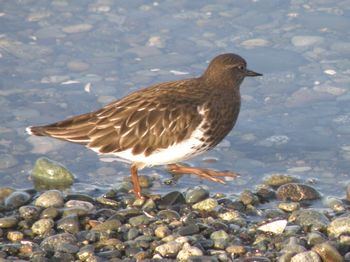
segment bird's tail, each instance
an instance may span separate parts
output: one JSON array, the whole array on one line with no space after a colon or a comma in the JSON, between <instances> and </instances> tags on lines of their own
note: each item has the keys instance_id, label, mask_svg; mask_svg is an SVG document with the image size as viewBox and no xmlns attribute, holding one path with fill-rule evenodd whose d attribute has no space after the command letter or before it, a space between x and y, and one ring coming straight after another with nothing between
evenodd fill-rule
<instances>
[{"instance_id":1,"label":"bird's tail","mask_svg":"<svg viewBox=\"0 0 350 262\"><path fill-rule=\"evenodd\" d=\"M40 126L30 126L26 128L26 132L30 135L41 136L46 136L47 134L45 132L45 128Z\"/></svg>"}]
</instances>

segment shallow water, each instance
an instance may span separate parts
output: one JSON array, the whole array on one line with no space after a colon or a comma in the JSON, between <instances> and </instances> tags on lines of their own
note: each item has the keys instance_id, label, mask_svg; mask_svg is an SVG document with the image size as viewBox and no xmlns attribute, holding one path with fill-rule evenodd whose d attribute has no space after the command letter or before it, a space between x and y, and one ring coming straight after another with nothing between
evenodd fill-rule
<instances>
[{"instance_id":1,"label":"shallow water","mask_svg":"<svg viewBox=\"0 0 350 262\"><path fill-rule=\"evenodd\" d=\"M237 52L248 61L249 68L265 75L261 78L246 79L242 87L243 104L239 119L233 132L214 150L193 159L189 163L198 166L237 171L242 176L224 186L190 176L180 179L176 185L168 186L155 183L152 192L166 192L200 184L206 185L214 192L236 194L245 189L252 189L268 175L276 173L294 175L317 188L321 193L342 196L349 179L350 142L349 41L349 1L316 0L312 1L196 1L114 1L110 0L92 1L0 1L0 106L1 110L0 119L0 185L24 188L31 187L30 172L37 157L46 156L67 166L78 177L73 190L89 193L102 192L116 185L129 174L128 165L119 162L107 163L98 160L98 156L80 146L44 138L29 137L24 131L26 126L55 122L69 116L94 110L133 91L161 81L180 79L199 75L213 56L226 52ZM162 166L151 169L144 169L141 173L164 179L170 178Z\"/></svg>"}]
</instances>

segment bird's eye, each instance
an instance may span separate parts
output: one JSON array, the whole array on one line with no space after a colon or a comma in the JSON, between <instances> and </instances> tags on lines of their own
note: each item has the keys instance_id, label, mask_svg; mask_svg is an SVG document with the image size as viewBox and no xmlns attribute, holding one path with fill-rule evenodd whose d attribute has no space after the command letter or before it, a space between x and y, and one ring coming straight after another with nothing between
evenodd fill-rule
<instances>
[{"instance_id":1,"label":"bird's eye","mask_svg":"<svg viewBox=\"0 0 350 262\"><path fill-rule=\"evenodd\" d=\"M244 66L241 65L239 66L238 67L239 70L244 70Z\"/></svg>"}]
</instances>

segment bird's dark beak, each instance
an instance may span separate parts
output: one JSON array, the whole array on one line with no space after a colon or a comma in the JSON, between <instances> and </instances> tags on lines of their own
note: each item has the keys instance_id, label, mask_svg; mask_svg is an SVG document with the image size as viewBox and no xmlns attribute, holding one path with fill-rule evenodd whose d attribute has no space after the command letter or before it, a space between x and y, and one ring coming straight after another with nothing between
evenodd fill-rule
<instances>
[{"instance_id":1,"label":"bird's dark beak","mask_svg":"<svg viewBox=\"0 0 350 262\"><path fill-rule=\"evenodd\" d=\"M250 77L262 76L262 74L252 71L247 69L245 73L245 76Z\"/></svg>"}]
</instances>

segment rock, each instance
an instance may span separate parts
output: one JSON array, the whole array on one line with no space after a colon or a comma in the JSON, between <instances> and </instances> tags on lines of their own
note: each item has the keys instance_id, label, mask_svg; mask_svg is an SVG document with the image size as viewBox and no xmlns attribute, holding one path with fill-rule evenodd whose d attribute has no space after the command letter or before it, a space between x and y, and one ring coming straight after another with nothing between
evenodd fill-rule
<instances>
[{"instance_id":1,"label":"rock","mask_svg":"<svg viewBox=\"0 0 350 262\"><path fill-rule=\"evenodd\" d=\"M282 202L278 204L278 208L286 212L292 212L297 210L300 209L300 204L296 202Z\"/></svg>"},{"instance_id":2,"label":"rock","mask_svg":"<svg viewBox=\"0 0 350 262\"><path fill-rule=\"evenodd\" d=\"M117 231L121 225L121 222L117 219L111 219L99 224L93 228L93 230L103 232Z\"/></svg>"},{"instance_id":3,"label":"rock","mask_svg":"<svg viewBox=\"0 0 350 262\"><path fill-rule=\"evenodd\" d=\"M203 255L203 251L197 247L191 246L190 244L186 243L185 243L180 251L176 257L178 261L188 261L189 258L195 256L201 256Z\"/></svg>"},{"instance_id":4,"label":"rock","mask_svg":"<svg viewBox=\"0 0 350 262\"><path fill-rule=\"evenodd\" d=\"M276 234L282 234L288 222L287 221L287 220L282 219L284 220L278 220L264 224L264 225L258 227L258 230L265 232L270 232Z\"/></svg>"},{"instance_id":5,"label":"rock","mask_svg":"<svg viewBox=\"0 0 350 262\"><path fill-rule=\"evenodd\" d=\"M186 203L190 204L194 204L203 200L209 197L209 191L203 187L197 186L198 187L191 188L186 191L185 195Z\"/></svg>"},{"instance_id":6,"label":"rock","mask_svg":"<svg viewBox=\"0 0 350 262\"><path fill-rule=\"evenodd\" d=\"M77 243L77 239L71 234L67 233L60 233L62 234L58 234L50 236L46 238L41 242L40 247L43 249L47 252L54 252L61 249L61 247L67 244L74 245Z\"/></svg>"},{"instance_id":7,"label":"rock","mask_svg":"<svg viewBox=\"0 0 350 262\"><path fill-rule=\"evenodd\" d=\"M312 251L316 252L322 259L322 261L342 262L344 261L343 257L341 255L335 247L326 242L323 243L315 245L312 249Z\"/></svg>"},{"instance_id":8,"label":"rock","mask_svg":"<svg viewBox=\"0 0 350 262\"><path fill-rule=\"evenodd\" d=\"M7 234L7 239L8 239L13 242L21 241L23 239L24 235L22 232L16 231L9 231Z\"/></svg>"},{"instance_id":9,"label":"rock","mask_svg":"<svg viewBox=\"0 0 350 262\"><path fill-rule=\"evenodd\" d=\"M181 227L178 228L177 233L182 236L184 236L196 234L200 231L199 228L200 227L196 224L191 224Z\"/></svg>"},{"instance_id":10,"label":"rock","mask_svg":"<svg viewBox=\"0 0 350 262\"><path fill-rule=\"evenodd\" d=\"M182 244L175 241L173 241L157 246L155 249L155 251L159 253L162 257L171 258L175 258L181 249L182 248Z\"/></svg>"},{"instance_id":11,"label":"rock","mask_svg":"<svg viewBox=\"0 0 350 262\"><path fill-rule=\"evenodd\" d=\"M18 219L17 218L12 216L7 216L9 217L1 217L0 220L0 228L12 228L16 226L18 222Z\"/></svg>"},{"instance_id":12,"label":"rock","mask_svg":"<svg viewBox=\"0 0 350 262\"><path fill-rule=\"evenodd\" d=\"M338 237L343 234L350 234L350 216L345 216L347 217L340 217L335 219L328 225L327 230L328 234L332 237Z\"/></svg>"},{"instance_id":13,"label":"rock","mask_svg":"<svg viewBox=\"0 0 350 262\"><path fill-rule=\"evenodd\" d=\"M31 196L28 193L20 191L17 191L13 192L6 198L4 202L6 209L11 210L15 209L26 204L31 200Z\"/></svg>"},{"instance_id":14,"label":"rock","mask_svg":"<svg viewBox=\"0 0 350 262\"><path fill-rule=\"evenodd\" d=\"M316 210L308 209L304 209L293 212L290 216L288 221L293 222L303 227L311 227L312 230L321 231L326 229L329 223L329 219L323 214L320 212Z\"/></svg>"},{"instance_id":15,"label":"rock","mask_svg":"<svg viewBox=\"0 0 350 262\"><path fill-rule=\"evenodd\" d=\"M258 199L256 195L254 195L251 191L247 190L244 190L240 195L240 201L245 205L253 205L257 203L258 203Z\"/></svg>"},{"instance_id":16,"label":"rock","mask_svg":"<svg viewBox=\"0 0 350 262\"><path fill-rule=\"evenodd\" d=\"M298 201L309 200L314 200L320 198L320 194L313 188L307 185L298 183L289 183L283 185L279 187L277 191L277 195L278 199L285 201L286 200L290 200L300 202Z\"/></svg>"},{"instance_id":17,"label":"rock","mask_svg":"<svg viewBox=\"0 0 350 262\"><path fill-rule=\"evenodd\" d=\"M216 199L210 198L207 199L202 201L201 201L197 203L192 206L193 208L202 211L208 211L206 212L214 211L218 206L219 205Z\"/></svg>"},{"instance_id":18,"label":"rock","mask_svg":"<svg viewBox=\"0 0 350 262\"><path fill-rule=\"evenodd\" d=\"M287 175L280 174L276 174L268 177L264 180L264 183L272 187L278 187L285 184L297 182L297 179L291 176Z\"/></svg>"},{"instance_id":19,"label":"rock","mask_svg":"<svg viewBox=\"0 0 350 262\"><path fill-rule=\"evenodd\" d=\"M38 197L35 202L35 206L46 208L51 207L62 207L64 203L64 200L61 192L57 190L51 190L45 192Z\"/></svg>"},{"instance_id":20,"label":"rock","mask_svg":"<svg viewBox=\"0 0 350 262\"><path fill-rule=\"evenodd\" d=\"M57 229L63 230L64 232L74 234L78 233L80 230L80 226L78 218L78 216L74 215L69 215L71 216L66 216L57 221Z\"/></svg>"},{"instance_id":21,"label":"rock","mask_svg":"<svg viewBox=\"0 0 350 262\"><path fill-rule=\"evenodd\" d=\"M31 175L35 184L36 188L43 189L66 188L73 184L74 178L71 172L61 165L57 163L46 158L39 158L36 162Z\"/></svg>"},{"instance_id":22,"label":"rock","mask_svg":"<svg viewBox=\"0 0 350 262\"><path fill-rule=\"evenodd\" d=\"M54 226L54 224L55 224L53 220L49 218L43 218L45 219L40 219L33 224L31 228L33 233L37 235L43 236L48 234Z\"/></svg>"},{"instance_id":23,"label":"rock","mask_svg":"<svg viewBox=\"0 0 350 262\"><path fill-rule=\"evenodd\" d=\"M154 231L155 236L162 239L163 238L171 234L171 231L168 226L164 225L161 225L157 227Z\"/></svg>"},{"instance_id":24,"label":"rock","mask_svg":"<svg viewBox=\"0 0 350 262\"><path fill-rule=\"evenodd\" d=\"M303 252L296 255L291 258L290 262L322 262L321 258L319 256L316 252L312 251L305 251L307 252Z\"/></svg>"}]
</instances>

